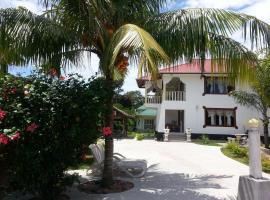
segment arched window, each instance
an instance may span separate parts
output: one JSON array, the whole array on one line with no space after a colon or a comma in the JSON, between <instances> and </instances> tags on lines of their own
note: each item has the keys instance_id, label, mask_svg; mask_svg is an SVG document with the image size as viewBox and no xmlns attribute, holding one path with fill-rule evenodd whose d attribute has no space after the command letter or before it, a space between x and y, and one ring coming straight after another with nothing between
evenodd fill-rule
<instances>
[{"instance_id":1,"label":"arched window","mask_svg":"<svg viewBox=\"0 0 270 200\"><path fill-rule=\"evenodd\" d=\"M185 84L180 80L181 79L177 77L173 77L170 82L166 84L166 91L185 91Z\"/></svg>"}]
</instances>

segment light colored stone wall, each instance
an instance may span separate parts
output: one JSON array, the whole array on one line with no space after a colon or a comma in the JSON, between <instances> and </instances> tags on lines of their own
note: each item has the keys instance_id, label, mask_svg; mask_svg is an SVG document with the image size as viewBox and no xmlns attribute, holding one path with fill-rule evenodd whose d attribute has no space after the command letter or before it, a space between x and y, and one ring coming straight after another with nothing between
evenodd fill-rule
<instances>
[{"instance_id":1,"label":"light colored stone wall","mask_svg":"<svg viewBox=\"0 0 270 200\"><path fill-rule=\"evenodd\" d=\"M203 97L204 89L204 78L201 78L200 74L164 74L162 78L163 80L163 100L161 104L146 104L146 106L151 107L155 107L158 111L157 113L158 115L156 119L156 131L163 132L165 125L165 110L184 110L184 128L191 128L193 133L220 134L228 135L238 133L244 133L247 128L247 121L251 118L259 118L260 114L254 109L241 106L236 103L233 98L227 95L219 95L207 94ZM231 127L209 127L203 128L205 120L204 111L203 106L207 107L216 108L232 108L237 107L236 114L236 124L238 127L238 129ZM182 82L186 85L186 101L166 101L164 97L165 91L165 85L170 81L172 77L179 77ZM236 84L236 90L242 89L249 90L247 86ZM150 87L150 83L148 83L146 87Z\"/></svg>"}]
</instances>

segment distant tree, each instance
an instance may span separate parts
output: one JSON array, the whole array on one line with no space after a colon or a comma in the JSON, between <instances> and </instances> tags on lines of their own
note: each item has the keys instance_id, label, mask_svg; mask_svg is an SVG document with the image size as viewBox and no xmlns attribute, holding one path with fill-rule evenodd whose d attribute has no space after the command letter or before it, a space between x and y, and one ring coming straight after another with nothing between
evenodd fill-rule
<instances>
[{"instance_id":1,"label":"distant tree","mask_svg":"<svg viewBox=\"0 0 270 200\"><path fill-rule=\"evenodd\" d=\"M144 97L141 93L141 92L137 90L138 91L130 91L126 93L125 92L125 96L127 96L130 100L133 108L135 109L143 105L144 103Z\"/></svg>"},{"instance_id":2,"label":"distant tree","mask_svg":"<svg viewBox=\"0 0 270 200\"><path fill-rule=\"evenodd\" d=\"M123 107L130 110L131 112L136 109L142 105L143 105L144 101L144 97L142 95L140 91L130 91L123 94L119 93L116 95L115 96L115 103L119 104Z\"/></svg>"},{"instance_id":3,"label":"distant tree","mask_svg":"<svg viewBox=\"0 0 270 200\"><path fill-rule=\"evenodd\" d=\"M265 148L269 148L269 119L268 112L267 112L270 107L270 55L266 58L259 62L259 65L256 70L256 78L252 84L252 86L253 92L239 91L235 91L231 92L231 94L236 101L238 103L245 106L254 108L259 112L260 112L262 116L260 119L262 121L264 129L264 140Z\"/></svg>"}]
</instances>

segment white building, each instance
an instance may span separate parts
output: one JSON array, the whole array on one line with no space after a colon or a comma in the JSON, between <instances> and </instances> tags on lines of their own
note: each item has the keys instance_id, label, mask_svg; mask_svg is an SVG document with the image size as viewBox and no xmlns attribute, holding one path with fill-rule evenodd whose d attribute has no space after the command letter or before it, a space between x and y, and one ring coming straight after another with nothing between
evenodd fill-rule
<instances>
[{"instance_id":1,"label":"white building","mask_svg":"<svg viewBox=\"0 0 270 200\"><path fill-rule=\"evenodd\" d=\"M204 73L202 74L199 60L195 60L190 64L183 64L168 68L160 69L160 79L156 81L152 81L145 77L137 79L138 86L145 89L145 104L138 111L137 129L144 131L147 129L152 129L158 132L164 132L164 128L168 127L171 132L180 133L184 133L186 128L191 128L193 134L203 134L230 135L240 133L245 133L247 129L247 121L252 118L259 118L259 113L255 110L240 105L235 102L233 98L227 94L232 90L247 90L248 87L235 83L230 82L226 74L217 73L211 74L211 60L205 60Z\"/></svg>"}]
</instances>

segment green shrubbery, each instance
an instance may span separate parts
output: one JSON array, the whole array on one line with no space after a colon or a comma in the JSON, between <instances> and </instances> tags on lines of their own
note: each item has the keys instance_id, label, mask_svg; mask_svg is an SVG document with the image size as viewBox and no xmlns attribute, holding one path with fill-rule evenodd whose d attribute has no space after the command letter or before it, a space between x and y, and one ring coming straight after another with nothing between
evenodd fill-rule
<instances>
[{"instance_id":1,"label":"green shrubbery","mask_svg":"<svg viewBox=\"0 0 270 200\"><path fill-rule=\"evenodd\" d=\"M210 142L210 141L207 135L202 135L201 140L202 143L205 144L209 144Z\"/></svg>"},{"instance_id":2,"label":"green shrubbery","mask_svg":"<svg viewBox=\"0 0 270 200\"><path fill-rule=\"evenodd\" d=\"M91 143L93 143L100 134L98 130L100 123L100 113L104 110L103 101L106 95L106 90L101 79L92 79L86 82L76 75L70 77L65 80L38 74L27 78L21 78L10 76L6 76L0 79L0 140L8 167L9 181L13 189L29 192L42 199L50 200L56 198L64 189L67 185L72 183L74 179L65 175L65 170L81 159L85 148Z\"/></svg>"},{"instance_id":3,"label":"green shrubbery","mask_svg":"<svg viewBox=\"0 0 270 200\"><path fill-rule=\"evenodd\" d=\"M136 135L141 135L143 136L143 140L145 138L150 138L150 139L154 138L155 134L153 131L145 132L130 131L128 131L128 137L131 138L135 138L136 140ZM142 136L138 136L140 137Z\"/></svg>"},{"instance_id":4,"label":"green shrubbery","mask_svg":"<svg viewBox=\"0 0 270 200\"><path fill-rule=\"evenodd\" d=\"M224 147L222 148L222 152L227 156L246 164L248 164L249 160L248 152L248 148L246 147L240 147L238 143L232 142L233 143L229 143ZM270 173L270 159L263 154L262 155L261 161L262 163L262 168L264 172Z\"/></svg>"},{"instance_id":5,"label":"green shrubbery","mask_svg":"<svg viewBox=\"0 0 270 200\"><path fill-rule=\"evenodd\" d=\"M144 139L144 135L140 133L136 133L135 138L135 139L139 141Z\"/></svg>"},{"instance_id":6,"label":"green shrubbery","mask_svg":"<svg viewBox=\"0 0 270 200\"><path fill-rule=\"evenodd\" d=\"M221 145L216 142L218 141L210 140L208 136L209 135L205 135L205 134L203 135L198 139L193 140L194 143L202 145L213 146L219 146Z\"/></svg>"},{"instance_id":7,"label":"green shrubbery","mask_svg":"<svg viewBox=\"0 0 270 200\"><path fill-rule=\"evenodd\" d=\"M235 157L240 158L244 157L248 157L248 149L245 147L240 147L237 143L233 142L229 143L228 143L225 148L229 150L234 156Z\"/></svg>"}]
</instances>

